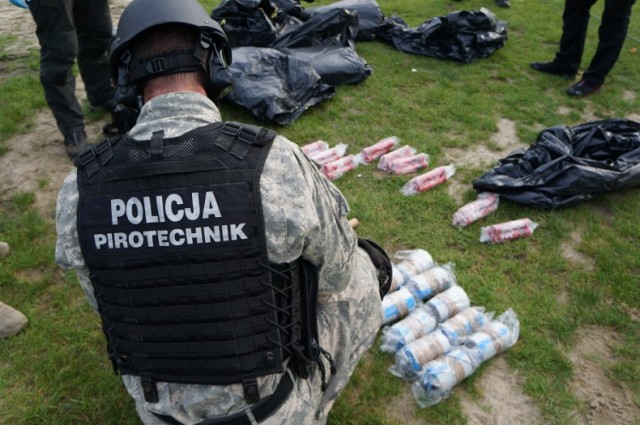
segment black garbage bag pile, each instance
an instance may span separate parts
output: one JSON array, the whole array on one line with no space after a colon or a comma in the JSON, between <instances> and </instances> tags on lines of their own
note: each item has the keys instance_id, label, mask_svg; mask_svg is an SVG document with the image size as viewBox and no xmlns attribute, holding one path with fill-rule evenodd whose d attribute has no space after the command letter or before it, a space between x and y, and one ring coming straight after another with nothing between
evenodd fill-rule
<instances>
[{"instance_id":1,"label":"black garbage bag pile","mask_svg":"<svg viewBox=\"0 0 640 425\"><path fill-rule=\"evenodd\" d=\"M358 84L372 74L372 68L355 52L355 40L371 40L378 38L405 52L447 59L453 59L468 63L477 58L488 56L503 45L506 38L506 23L496 20L494 15L486 9L475 12L462 11L427 21L415 29L410 29L400 17L385 18L375 0L344 0L325 6L304 9L298 0L223 0L212 12L211 17L220 23L229 38L233 51L233 62L230 67L234 80L234 88L227 99L239 106L249 109L255 117L265 121L274 121L280 124L289 124L299 117L307 108L333 96L336 90L326 87L347 84ZM250 65L246 60L259 58L259 62ZM302 76L306 69L314 71L312 75ZM252 47L253 49L237 52L240 47ZM255 49L268 49L263 54ZM299 69L294 70L291 64L295 64ZM244 75L249 67L251 72Z\"/></svg>"},{"instance_id":2,"label":"black garbage bag pile","mask_svg":"<svg viewBox=\"0 0 640 425\"><path fill-rule=\"evenodd\" d=\"M540 133L535 143L524 151L516 151L500 161L495 167L473 182L474 189L479 192L488 191L498 193L500 197L518 203L547 209L574 205L593 198L597 194L633 187L640 186L640 123L623 119L609 119L584 124L573 127L559 126L548 128Z\"/></svg>"},{"instance_id":3,"label":"black garbage bag pile","mask_svg":"<svg viewBox=\"0 0 640 425\"><path fill-rule=\"evenodd\" d=\"M234 88L225 99L247 109L257 118L283 125L292 123L309 107L334 96L335 92L334 86L342 84L358 84L373 72L367 62L356 53L354 40L358 29L358 15L343 8L334 8L313 15L305 14L299 3L289 0L278 0L278 7L266 0L224 0L211 14L212 18L221 23L233 47L233 61L230 67Z\"/></svg>"},{"instance_id":4,"label":"black garbage bag pile","mask_svg":"<svg viewBox=\"0 0 640 425\"><path fill-rule=\"evenodd\" d=\"M343 0L324 6L306 8L305 12L312 17L334 9L345 9L356 13L358 17L357 30L355 37L355 41L369 41L375 39L378 28L385 23L385 18L378 4L373 0Z\"/></svg>"},{"instance_id":5,"label":"black garbage bag pile","mask_svg":"<svg viewBox=\"0 0 640 425\"><path fill-rule=\"evenodd\" d=\"M234 89L226 96L230 101L251 111L256 117L283 125L289 124L296 120L306 109L324 100L334 96L335 88L323 83L320 76L308 62L286 54L275 49L254 47L241 47L233 49L233 63L230 69L234 82Z\"/></svg>"},{"instance_id":6,"label":"black garbage bag pile","mask_svg":"<svg viewBox=\"0 0 640 425\"><path fill-rule=\"evenodd\" d=\"M487 57L498 49L503 47L507 37L507 25L505 21L497 20L494 14L486 8L482 8L478 11L457 11L443 17L436 17L426 21L414 28L409 28L402 18L395 16L387 18L384 24L377 28L376 34L379 39L391 44L400 51L431 57L459 61L465 63L470 63L476 59Z\"/></svg>"}]
</instances>

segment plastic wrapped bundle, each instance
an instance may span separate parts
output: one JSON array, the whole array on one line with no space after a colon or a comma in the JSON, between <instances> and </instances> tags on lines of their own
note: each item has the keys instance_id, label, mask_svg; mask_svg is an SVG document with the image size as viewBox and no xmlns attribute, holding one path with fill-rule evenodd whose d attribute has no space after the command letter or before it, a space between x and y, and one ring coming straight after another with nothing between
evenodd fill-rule
<instances>
[{"instance_id":1,"label":"plastic wrapped bundle","mask_svg":"<svg viewBox=\"0 0 640 425\"><path fill-rule=\"evenodd\" d=\"M385 171L389 170L388 165L397 159L412 156L416 154L416 149L410 146L403 146L381 156L378 163L378 168Z\"/></svg>"},{"instance_id":2,"label":"plastic wrapped bundle","mask_svg":"<svg viewBox=\"0 0 640 425\"><path fill-rule=\"evenodd\" d=\"M452 164L445 166L441 166L413 178L406 183L401 189L401 193L406 196L410 196L430 190L430 189L447 181L455 172L455 168Z\"/></svg>"},{"instance_id":3,"label":"plastic wrapped bundle","mask_svg":"<svg viewBox=\"0 0 640 425\"><path fill-rule=\"evenodd\" d=\"M402 319L391 326L383 328L381 340L381 350L390 353L394 353L411 342L416 340L421 337L430 333L435 330L438 324L433 316L419 306L408 314L408 316Z\"/></svg>"},{"instance_id":4,"label":"plastic wrapped bundle","mask_svg":"<svg viewBox=\"0 0 640 425\"><path fill-rule=\"evenodd\" d=\"M493 243L500 243L506 241L530 236L539 225L528 218L524 218L522 219L514 220L481 228L481 233L480 242Z\"/></svg>"},{"instance_id":5,"label":"plastic wrapped bundle","mask_svg":"<svg viewBox=\"0 0 640 425\"><path fill-rule=\"evenodd\" d=\"M491 321L488 325L483 327L475 332L466 339L463 344L468 350L474 362L478 365L490 359L511 347L516 343L519 337L519 321L515 312L510 308L503 313L495 320Z\"/></svg>"},{"instance_id":6,"label":"plastic wrapped bundle","mask_svg":"<svg viewBox=\"0 0 640 425\"><path fill-rule=\"evenodd\" d=\"M339 144L334 147L324 150L319 151L310 155L309 154L309 158L319 165L323 165L330 162L337 160L341 158L345 155L348 145L346 144Z\"/></svg>"},{"instance_id":7,"label":"plastic wrapped bundle","mask_svg":"<svg viewBox=\"0 0 640 425\"><path fill-rule=\"evenodd\" d=\"M414 396L420 407L425 408L436 404L450 395L452 390L455 386L473 373L477 367L470 357L465 347L460 347L452 350L427 364L420 373L417 380L412 385L412 391Z\"/></svg>"},{"instance_id":8,"label":"plastic wrapped bundle","mask_svg":"<svg viewBox=\"0 0 640 425\"><path fill-rule=\"evenodd\" d=\"M498 207L499 203L499 196L498 194L487 192L480 193L475 201L466 204L457 210L452 219L452 224L458 227L463 228L495 211Z\"/></svg>"},{"instance_id":9,"label":"plastic wrapped bundle","mask_svg":"<svg viewBox=\"0 0 640 425\"><path fill-rule=\"evenodd\" d=\"M305 145L300 148L306 156L310 156L329 149L329 145L326 141L319 140Z\"/></svg>"},{"instance_id":10,"label":"plastic wrapped bundle","mask_svg":"<svg viewBox=\"0 0 640 425\"><path fill-rule=\"evenodd\" d=\"M389 372L396 376L408 381L417 379L424 366L435 359L448 352L452 348L446 336L438 330L436 330L408 344L396 352L395 359L395 363L388 368Z\"/></svg>"},{"instance_id":11,"label":"plastic wrapped bundle","mask_svg":"<svg viewBox=\"0 0 640 425\"><path fill-rule=\"evenodd\" d=\"M416 301L411 292L405 288L401 288L400 290L386 294L382 300L383 321L382 325L386 325L394 322L408 315L412 310L416 308Z\"/></svg>"},{"instance_id":12,"label":"plastic wrapped bundle","mask_svg":"<svg viewBox=\"0 0 640 425\"><path fill-rule=\"evenodd\" d=\"M321 173L325 175L329 180L334 180L344 175L345 173L354 169L361 163L362 163L362 159L360 155L348 155L333 161L323 164L321 168Z\"/></svg>"},{"instance_id":13,"label":"plastic wrapped bundle","mask_svg":"<svg viewBox=\"0 0 640 425\"><path fill-rule=\"evenodd\" d=\"M412 156L399 158L393 161L388 164L388 171L394 174L399 175L412 173L420 169L429 167L429 155L424 153L419 153Z\"/></svg>"},{"instance_id":14,"label":"plastic wrapped bundle","mask_svg":"<svg viewBox=\"0 0 640 425\"><path fill-rule=\"evenodd\" d=\"M409 289L417 300L426 300L434 296L435 294L440 293L456 284L456 279L453 273L454 263L448 263L444 265L434 267L411 278L402 285Z\"/></svg>"},{"instance_id":15,"label":"plastic wrapped bundle","mask_svg":"<svg viewBox=\"0 0 640 425\"><path fill-rule=\"evenodd\" d=\"M484 307L470 307L460 312L451 318L440 324L438 328L448 339L453 347L461 344L465 338L472 334L473 332L489 323L492 317L492 313L485 313Z\"/></svg>"},{"instance_id":16,"label":"plastic wrapped bundle","mask_svg":"<svg viewBox=\"0 0 640 425\"><path fill-rule=\"evenodd\" d=\"M421 249L416 249L414 250L403 250L396 252L395 257L399 262L395 264L392 264L392 278L391 291L398 289L400 287L413 276L421 273L431 268L435 265L434 261L430 254L426 251Z\"/></svg>"},{"instance_id":17,"label":"plastic wrapped bundle","mask_svg":"<svg viewBox=\"0 0 640 425\"><path fill-rule=\"evenodd\" d=\"M365 163L370 163L377 159L381 156L385 154L395 147L400 141L399 137L393 136L382 139L373 145L365 148L361 151L362 157Z\"/></svg>"},{"instance_id":18,"label":"plastic wrapped bundle","mask_svg":"<svg viewBox=\"0 0 640 425\"><path fill-rule=\"evenodd\" d=\"M459 285L455 285L445 291L435 296L425 303L425 308L435 317L438 322L441 322L455 315L461 311L470 307L470 301L465 291Z\"/></svg>"}]
</instances>

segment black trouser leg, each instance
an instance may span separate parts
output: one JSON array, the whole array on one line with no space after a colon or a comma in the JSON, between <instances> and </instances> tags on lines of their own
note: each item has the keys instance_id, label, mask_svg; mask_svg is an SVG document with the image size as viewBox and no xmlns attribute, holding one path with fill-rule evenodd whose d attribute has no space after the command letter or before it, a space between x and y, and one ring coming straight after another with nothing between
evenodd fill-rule
<instances>
[{"instance_id":1,"label":"black trouser leg","mask_svg":"<svg viewBox=\"0 0 640 425\"><path fill-rule=\"evenodd\" d=\"M113 89L110 82L108 51L112 35L112 22L107 0L80 0L75 2L74 13L79 49L77 59L80 73L84 82L89 102L92 106L101 106L113 98Z\"/></svg>"},{"instance_id":2,"label":"black trouser leg","mask_svg":"<svg viewBox=\"0 0 640 425\"><path fill-rule=\"evenodd\" d=\"M73 0L30 0L30 11L37 26L36 33L41 47L40 68L40 79L44 90L45 98L55 118L59 130L65 135L84 128L82 110L75 96L75 79L72 72L72 68L78 49L78 45L72 15Z\"/></svg>"},{"instance_id":3,"label":"black trouser leg","mask_svg":"<svg viewBox=\"0 0 640 425\"><path fill-rule=\"evenodd\" d=\"M615 64L621 52L626 36L631 14L631 9L636 0L606 0L600 27L599 28L599 40L596 52L586 72L584 73L583 78L587 83L593 86L599 86L603 84L605 79Z\"/></svg>"},{"instance_id":4,"label":"black trouser leg","mask_svg":"<svg viewBox=\"0 0 640 425\"><path fill-rule=\"evenodd\" d=\"M563 14L563 30L560 42L560 50L556 53L555 62L562 67L576 73L579 69L584 49L590 14L590 9L596 0L565 0L565 6Z\"/></svg>"}]
</instances>

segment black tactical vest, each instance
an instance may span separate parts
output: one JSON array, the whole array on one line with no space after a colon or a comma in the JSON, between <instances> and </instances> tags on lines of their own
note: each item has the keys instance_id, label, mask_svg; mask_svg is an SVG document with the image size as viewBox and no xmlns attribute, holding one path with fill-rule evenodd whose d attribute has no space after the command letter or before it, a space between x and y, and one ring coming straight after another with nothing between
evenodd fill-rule
<instances>
[{"instance_id":1,"label":"black tactical vest","mask_svg":"<svg viewBox=\"0 0 640 425\"><path fill-rule=\"evenodd\" d=\"M248 404L259 401L256 377L285 372L285 359L297 374L304 378L310 376L312 364L317 363L324 375L317 339L316 313L317 277L315 268L302 261L276 265L268 262L259 182L262 169L276 132L230 122L209 125L189 132L178 138L164 139L163 132L156 132L149 141L134 141L127 136L104 142L81 155L77 160L79 193L78 228L82 252L90 273L111 360L118 373L141 376L147 402L157 401L155 381L218 385L243 383Z\"/></svg>"}]
</instances>

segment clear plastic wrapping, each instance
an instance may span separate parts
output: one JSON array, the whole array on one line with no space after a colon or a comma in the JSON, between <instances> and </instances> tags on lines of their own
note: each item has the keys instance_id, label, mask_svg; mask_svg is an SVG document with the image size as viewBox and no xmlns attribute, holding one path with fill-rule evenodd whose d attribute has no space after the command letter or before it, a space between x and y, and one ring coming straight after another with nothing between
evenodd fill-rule
<instances>
[{"instance_id":1,"label":"clear plastic wrapping","mask_svg":"<svg viewBox=\"0 0 640 425\"><path fill-rule=\"evenodd\" d=\"M539 225L528 218L520 219L501 223L481 228L481 233L480 242L493 243L500 243L506 241L530 236Z\"/></svg>"},{"instance_id":2,"label":"clear plastic wrapping","mask_svg":"<svg viewBox=\"0 0 640 425\"><path fill-rule=\"evenodd\" d=\"M412 385L412 391L415 398L419 405L424 408L434 405L443 399L449 396L453 388L476 370L477 366L472 360L464 347L460 347L454 349L449 352L426 364L419 374L418 378Z\"/></svg>"},{"instance_id":3,"label":"clear plastic wrapping","mask_svg":"<svg viewBox=\"0 0 640 425\"><path fill-rule=\"evenodd\" d=\"M413 294L415 299L419 301L424 301L456 284L456 279L453 271L454 267L454 263L448 263L442 266L436 266L412 277L402 284Z\"/></svg>"},{"instance_id":4,"label":"clear plastic wrapping","mask_svg":"<svg viewBox=\"0 0 640 425\"><path fill-rule=\"evenodd\" d=\"M416 300L408 289L404 288L401 288L394 292L387 293L382 300L382 304L383 320L382 325L386 325L394 322L408 315L412 310L416 308Z\"/></svg>"},{"instance_id":5,"label":"clear plastic wrapping","mask_svg":"<svg viewBox=\"0 0 640 425\"><path fill-rule=\"evenodd\" d=\"M498 208L499 202L499 195L494 193L487 192L483 192L478 195L476 200L466 204L459 208L454 214L452 220L452 224L461 228L465 227L480 219L485 217L493 212Z\"/></svg>"},{"instance_id":6,"label":"clear plastic wrapping","mask_svg":"<svg viewBox=\"0 0 640 425\"><path fill-rule=\"evenodd\" d=\"M361 151L362 157L365 163L370 163L377 159L391 150L400 142L399 138L395 136L391 136L382 139L373 145L365 148Z\"/></svg>"},{"instance_id":7,"label":"clear plastic wrapping","mask_svg":"<svg viewBox=\"0 0 640 425\"><path fill-rule=\"evenodd\" d=\"M378 163L378 168L385 171L389 171L389 164L394 161L400 158L408 157L412 156L416 154L416 149L410 146L405 145L381 156Z\"/></svg>"},{"instance_id":8,"label":"clear plastic wrapping","mask_svg":"<svg viewBox=\"0 0 640 425\"><path fill-rule=\"evenodd\" d=\"M436 329L438 325L434 317L422 308L420 304L417 308L412 311L404 318L390 326L384 327L382 331L381 344L381 349L383 352L394 353L411 342L416 340L421 337L430 333Z\"/></svg>"},{"instance_id":9,"label":"clear plastic wrapping","mask_svg":"<svg viewBox=\"0 0 640 425\"><path fill-rule=\"evenodd\" d=\"M432 170L415 177L408 181L401 189L401 193L406 196L410 196L427 191L436 186L443 183L455 174L455 168L451 163L450 165L437 167Z\"/></svg>"},{"instance_id":10,"label":"clear plastic wrapping","mask_svg":"<svg viewBox=\"0 0 640 425\"><path fill-rule=\"evenodd\" d=\"M509 308L495 320L475 332L466 339L463 344L469 351L471 357L478 365L490 359L511 347L516 343L519 337L519 321L514 310Z\"/></svg>"},{"instance_id":11,"label":"clear plastic wrapping","mask_svg":"<svg viewBox=\"0 0 640 425\"><path fill-rule=\"evenodd\" d=\"M425 303L425 308L435 317L438 322L441 322L455 315L461 311L470 307L470 301L466 293L463 288L455 284L454 286L435 296Z\"/></svg>"},{"instance_id":12,"label":"clear plastic wrapping","mask_svg":"<svg viewBox=\"0 0 640 425\"><path fill-rule=\"evenodd\" d=\"M406 250L396 251L395 258L398 262L392 264L392 282L390 291L396 290L412 277L429 269L435 265L433 258L427 251L420 249L416 249L412 250Z\"/></svg>"},{"instance_id":13,"label":"clear plastic wrapping","mask_svg":"<svg viewBox=\"0 0 640 425\"><path fill-rule=\"evenodd\" d=\"M469 307L443 322L437 327L448 339L453 347L459 345L464 341L464 339L480 328L487 325L490 322L493 315L492 313L485 313L484 307Z\"/></svg>"},{"instance_id":14,"label":"clear plastic wrapping","mask_svg":"<svg viewBox=\"0 0 640 425\"><path fill-rule=\"evenodd\" d=\"M442 355L448 352L451 348L451 344L444 334L438 330L436 330L406 345L397 351L395 357L395 363L388 368L389 372L398 377L405 380L415 380L425 365Z\"/></svg>"},{"instance_id":15,"label":"clear plastic wrapping","mask_svg":"<svg viewBox=\"0 0 640 425\"><path fill-rule=\"evenodd\" d=\"M330 162L324 164L321 168L321 172L330 180L334 180L344 175L345 173L354 169L362 162L360 155L346 155L346 156Z\"/></svg>"},{"instance_id":16,"label":"clear plastic wrapping","mask_svg":"<svg viewBox=\"0 0 640 425\"><path fill-rule=\"evenodd\" d=\"M329 149L319 151L310 155L309 154L309 158L319 165L323 165L330 162L337 160L341 158L345 155L348 145L346 144L339 144Z\"/></svg>"},{"instance_id":17,"label":"clear plastic wrapping","mask_svg":"<svg viewBox=\"0 0 640 425\"><path fill-rule=\"evenodd\" d=\"M423 168L427 168L429 164L429 155L423 153L419 153L408 157L402 157L394 160L388 164L388 171L394 174L398 175L411 173Z\"/></svg>"},{"instance_id":18,"label":"clear plastic wrapping","mask_svg":"<svg viewBox=\"0 0 640 425\"><path fill-rule=\"evenodd\" d=\"M310 157L311 156L318 153L329 149L329 145L326 141L320 140L305 145L300 148L304 154Z\"/></svg>"}]
</instances>

